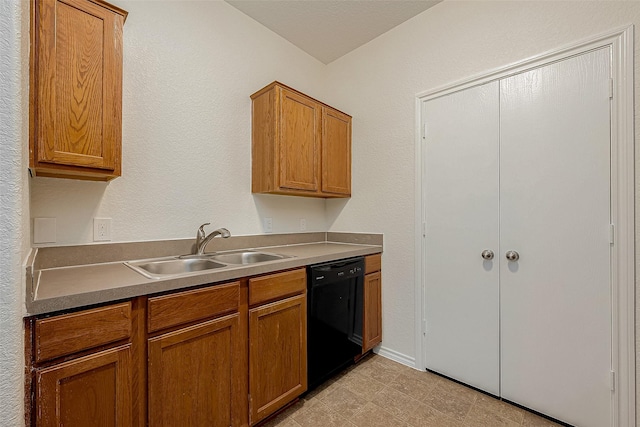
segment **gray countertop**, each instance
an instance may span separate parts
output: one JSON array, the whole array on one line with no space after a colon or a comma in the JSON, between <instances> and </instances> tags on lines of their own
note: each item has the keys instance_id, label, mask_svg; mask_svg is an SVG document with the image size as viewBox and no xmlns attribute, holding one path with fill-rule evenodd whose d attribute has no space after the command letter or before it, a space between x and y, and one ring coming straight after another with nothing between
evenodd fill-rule
<instances>
[{"instance_id":1,"label":"gray countertop","mask_svg":"<svg viewBox=\"0 0 640 427\"><path fill-rule=\"evenodd\" d=\"M117 261L34 269L32 279L28 273L28 281L32 281L32 288L27 298L27 316L47 313L125 299L206 284L211 284L324 262L357 256L363 256L382 252L382 239L380 235L379 244L369 244L326 241L247 248L289 256L289 258L246 265L230 265L223 268L189 273L164 279L149 279L125 265L123 261ZM353 239L341 238L336 240L352 240L360 242L363 238ZM364 239L368 242L378 240Z\"/></svg>"}]
</instances>

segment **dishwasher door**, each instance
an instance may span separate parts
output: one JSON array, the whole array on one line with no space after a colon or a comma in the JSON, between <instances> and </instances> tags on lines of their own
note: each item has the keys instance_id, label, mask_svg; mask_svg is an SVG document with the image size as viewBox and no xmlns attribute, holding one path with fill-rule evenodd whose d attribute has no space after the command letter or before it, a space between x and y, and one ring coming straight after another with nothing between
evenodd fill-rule
<instances>
[{"instance_id":1,"label":"dishwasher door","mask_svg":"<svg viewBox=\"0 0 640 427\"><path fill-rule=\"evenodd\" d=\"M364 259L361 257L309 266L308 283L308 331L307 335L308 357L308 385L310 390L353 362L362 352L362 320Z\"/></svg>"}]
</instances>

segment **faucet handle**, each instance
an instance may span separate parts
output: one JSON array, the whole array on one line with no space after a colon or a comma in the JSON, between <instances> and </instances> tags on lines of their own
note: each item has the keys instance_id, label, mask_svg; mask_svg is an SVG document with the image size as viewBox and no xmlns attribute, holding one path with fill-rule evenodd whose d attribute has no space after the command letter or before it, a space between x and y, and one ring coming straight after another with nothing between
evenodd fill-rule
<instances>
[{"instance_id":1,"label":"faucet handle","mask_svg":"<svg viewBox=\"0 0 640 427\"><path fill-rule=\"evenodd\" d=\"M208 225L210 225L210 223L203 223L199 228L197 232L197 237L199 240L205 238L205 234L204 227Z\"/></svg>"}]
</instances>

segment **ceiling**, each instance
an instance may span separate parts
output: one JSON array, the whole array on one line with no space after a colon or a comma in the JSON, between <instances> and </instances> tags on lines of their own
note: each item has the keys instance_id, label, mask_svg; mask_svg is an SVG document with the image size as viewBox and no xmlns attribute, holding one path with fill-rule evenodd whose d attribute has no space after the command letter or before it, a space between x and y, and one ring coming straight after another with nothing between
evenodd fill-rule
<instances>
[{"instance_id":1,"label":"ceiling","mask_svg":"<svg viewBox=\"0 0 640 427\"><path fill-rule=\"evenodd\" d=\"M441 1L413 0L225 0L231 5L289 41L320 61L327 64L350 52L405 21L433 6Z\"/></svg>"}]
</instances>

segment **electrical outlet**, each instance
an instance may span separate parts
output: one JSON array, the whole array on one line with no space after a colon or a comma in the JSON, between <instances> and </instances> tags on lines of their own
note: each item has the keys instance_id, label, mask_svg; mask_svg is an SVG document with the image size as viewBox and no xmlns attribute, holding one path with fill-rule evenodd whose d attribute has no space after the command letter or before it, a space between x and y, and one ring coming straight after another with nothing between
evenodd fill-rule
<instances>
[{"instance_id":1,"label":"electrical outlet","mask_svg":"<svg viewBox=\"0 0 640 427\"><path fill-rule=\"evenodd\" d=\"M111 218L94 218L93 226L94 224L93 239L95 241L111 241Z\"/></svg>"},{"instance_id":2,"label":"electrical outlet","mask_svg":"<svg viewBox=\"0 0 640 427\"><path fill-rule=\"evenodd\" d=\"M306 231L307 227L307 223L305 218L301 218L303 219L300 219L300 231Z\"/></svg>"},{"instance_id":3,"label":"electrical outlet","mask_svg":"<svg viewBox=\"0 0 640 427\"><path fill-rule=\"evenodd\" d=\"M272 233L273 229L273 225L272 218L270 217L265 217L264 220L264 232L267 233Z\"/></svg>"}]
</instances>

